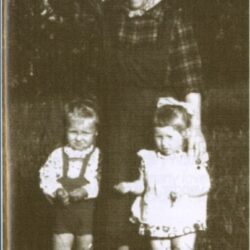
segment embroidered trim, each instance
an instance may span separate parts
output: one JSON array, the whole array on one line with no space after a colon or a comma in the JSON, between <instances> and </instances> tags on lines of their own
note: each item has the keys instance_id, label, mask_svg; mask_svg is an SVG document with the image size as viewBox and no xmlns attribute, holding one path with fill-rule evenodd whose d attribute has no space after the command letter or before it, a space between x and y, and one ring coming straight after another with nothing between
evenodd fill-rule
<instances>
[{"instance_id":1,"label":"embroidered trim","mask_svg":"<svg viewBox=\"0 0 250 250\"><path fill-rule=\"evenodd\" d=\"M198 222L190 226L186 226L182 228L177 229L176 227L165 226L161 225L156 225L140 224L139 229L139 234L145 236L155 237L164 238L171 238L186 234L193 233L199 231L205 231L207 227L206 226L205 224L199 221L196 221Z\"/></svg>"}]
</instances>

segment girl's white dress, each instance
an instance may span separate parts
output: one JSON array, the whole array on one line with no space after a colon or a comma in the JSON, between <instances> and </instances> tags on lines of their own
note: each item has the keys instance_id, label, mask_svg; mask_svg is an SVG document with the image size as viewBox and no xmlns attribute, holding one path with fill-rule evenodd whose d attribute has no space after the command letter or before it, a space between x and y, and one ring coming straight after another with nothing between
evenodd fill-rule
<instances>
[{"instance_id":1,"label":"girl's white dress","mask_svg":"<svg viewBox=\"0 0 250 250\"><path fill-rule=\"evenodd\" d=\"M142 192L142 195L137 197L132 206L132 220L139 222L139 234L143 235L147 235L151 237L168 238L174 237L194 232L198 230L206 230L207 202L207 194L210 188L210 180L206 168L206 164L197 165L193 159L183 152L169 156L165 156L155 151L142 150L137 153L141 159L140 175L139 179L129 184L131 190L137 193Z\"/></svg>"}]
</instances>

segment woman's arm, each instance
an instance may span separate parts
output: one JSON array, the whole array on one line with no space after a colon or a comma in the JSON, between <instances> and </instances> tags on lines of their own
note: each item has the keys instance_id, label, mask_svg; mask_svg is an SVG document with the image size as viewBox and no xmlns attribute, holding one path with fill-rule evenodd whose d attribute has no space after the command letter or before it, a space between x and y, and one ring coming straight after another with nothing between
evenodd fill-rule
<instances>
[{"instance_id":1,"label":"woman's arm","mask_svg":"<svg viewBox=\"0 0 250 250\"><path fill-rule=\"evenodd\" d=\"M170 61L172 70L171 74L177 91L179 91L178 95L184 97L185 101L192 106L194 113L191 122L191 129L189 139L189 153L192 154L197 158L206 151L206 143L202 132L201 119L201 106L202 102L201 95L201 91L203 82L202 71L202 64L197 41L196 41L192 25L189 19L182 9L176 12L170 46Z\"/></svg>"},{"instance_id":2,"label":"woman's arm","mask_svg":"<svg viewBox=\"0 0 250 250\"><path fill-rule=\"evenodd\" d=\"M201 95L198 93L190 93L186 95L186 102L187 102L192 105L193 110L193 114L191 120L191 125L190 132L188 140L188 149L189 153L195 157L196 159L200 159L202 155L206 152L206 142L204 136L202 132L201 121Z\"/></svg>"}]
</instances>

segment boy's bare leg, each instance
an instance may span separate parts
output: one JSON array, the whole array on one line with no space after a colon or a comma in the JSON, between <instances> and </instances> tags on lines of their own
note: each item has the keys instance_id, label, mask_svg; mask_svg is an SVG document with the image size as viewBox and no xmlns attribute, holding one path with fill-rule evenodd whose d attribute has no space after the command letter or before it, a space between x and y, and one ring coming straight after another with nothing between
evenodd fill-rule
<instances>
[{"instance_id":1,"label":"boy's bare leg","mask_svg":"<svg viewBox=\"0 0 250 250\"><path fill-rule=\"evenodd\" d=\"M76 243L77 247L76 249L79 250L92 250L93 248L93 235L89 234L85 234L87 235L78 236L76 237L77 241Z\"/></svg>"},{"instance_id":2,"label":"boy's bare leg","mask_svg":"<svg viewBox=\"0 0 250 250\"><path fill-rule=\"evenodd\" d=\"M120 247L119 245L118 250L129 250L129 246L125 245L121 246Z\"/></svg>"},{"instance_id":3,"label":"boy's bare leg","mask_svg":"<svg viewBox=\"0 0 250 250\"><path fill-rule=\"evenodd\" d=\"M196 234L194 233L190 233L192 234L189 234L174 238L172 241L172 244L173 250L194 250L195 246Z\"/></svg>"},{"instance_id":4,"label":"boy's bare leg","mask_svg":"<svg viewBox=\"0 0 250 250\"><path fill-rule=\"evenodd\" d=\"M73 245L74 237L74 235L72 234L66 233L64 234L54 234L53 237L53 250L71 250Z\"/></svg>"},{"instance_id":5,"label":"boy's bare leg","mask_svg":"<svg viewBox=\"0 0 250 250\"><path fill-rule=\"evenodd\" d=\"M153 239L150 241L151 249L154 250L171 250L171 241L166 239L163 240L159 239Z\"/></svg>"}]
</instances>

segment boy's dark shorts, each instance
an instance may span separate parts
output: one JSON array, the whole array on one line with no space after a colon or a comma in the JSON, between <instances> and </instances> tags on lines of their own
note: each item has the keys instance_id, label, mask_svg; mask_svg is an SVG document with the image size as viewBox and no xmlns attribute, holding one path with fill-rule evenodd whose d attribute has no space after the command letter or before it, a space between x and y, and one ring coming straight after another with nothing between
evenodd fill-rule
<instances>
[{"instance_id":1,"label":"boy's dark shorts","mask_svg":"<svg viewBox=\"0 0 250 250\"><path fill-rule=\"evenodd\" d=\"M89 200L83 204L71 204L67 206L63 207L57 206L55 210L54 219L54 224L53 233L57 234L70 233L79 236L93 233L93 220L94 208L94 204L93 200Z\"/></svg>"}]
</instances>

